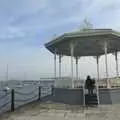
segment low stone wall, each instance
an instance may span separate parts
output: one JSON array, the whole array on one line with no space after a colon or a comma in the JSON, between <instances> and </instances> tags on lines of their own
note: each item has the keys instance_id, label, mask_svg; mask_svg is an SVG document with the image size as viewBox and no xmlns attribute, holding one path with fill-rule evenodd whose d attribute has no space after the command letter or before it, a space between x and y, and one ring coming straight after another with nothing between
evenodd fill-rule
<instances>
[{"instance_id":1,"label":"low stone wall","mask_svg":"<svg viewBox=\"0 0 120 120\"><path fill-rule=\"evenodd\" d=\"M115 88L117 89L111 89L111 93L110 91L111 95L112 104L118 104L119 103L120 105L120 88Z\"/></svg>"},{"instance_id":2,"label":"low stone wall","mask_svg":"<svg viewBox=\"0 0 120 120\"><path fill-rule=\"evenodd\" d=\"M100 104L112 104L111 95L110 91L111 93L110 89L105 88L101 88L100 90L99 88L99 96Z\"/></svg>"},{"instance_id":3,"label":"low stone wall","mask_svg":"<svg viewBox=\"0 0 120 120\"><path fill-rule=\"evenodd\" d=\"M83 105L83 90L81 89L71 89L67 88L69 89L65 88L54 88L53 93L54 91L54 95L52 100L56 102L67 104L78 104Z\"/></svg>"},{"instance_id":4,"label":"low stone wall","mask_svg":"<svg viewBox=\"0 0 120 120\"><path fill-rule=\"evenodd\" d=\"M120 88L109 88L111 89L106 88L104 89L99 89L100 103L101 104L116 104L120 103Z\"/></svg>"}]
</instances>

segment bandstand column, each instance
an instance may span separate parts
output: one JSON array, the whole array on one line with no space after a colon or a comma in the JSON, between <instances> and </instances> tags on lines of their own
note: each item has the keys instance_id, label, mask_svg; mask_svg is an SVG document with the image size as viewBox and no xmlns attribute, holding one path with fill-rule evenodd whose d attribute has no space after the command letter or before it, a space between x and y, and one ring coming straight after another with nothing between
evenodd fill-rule
<instances>
[{"instance_id":1,"label":"bandstand column","mask_svg":"<svg viewBox=\"0 0 120 120\"><path fill-rule=\"evenodd\" d=\"M78 80L78 57L76 57L76 80Z\"/></svg>"},{"instance_id":2,"label":"bandstand column","mask_svg":"<svg viewBox=\"0 0 120 120\"><path fill-rule=\"evenodd\" d=\"M56 51L55 49L54 56L54 73L55 85L56 87Z\"/></svg>"},{"instance_id":3,"label":"bandstand column","mask_svg":"<svg viewBox=\"0 0 120 120\"><path fill-rule=\"evenodd\" d=\"M107 88L110 88L110 85L108 77L108 69L107 56L107 49L108 45L106 40L104 43L104 47L105 57L105 61L106 73L107 84Z\"/></svg>"},{"instance_id":4,"label":"bandstand column","mask_svg":"<svg viewBox=\"0 0 120 120\"><path fill-rule=\"evenodd\" d=\"M74 88L74 83L73 70L73 63L74 51L74 44L71 44L70 47L71 59L71 76L72 84L72 88Z\"/></svg>"},{"instance_id":5,"label":"bandstand column","mask_svg":"<svg viewBox=\"0 0 120 120\"><path fill-rule=\"evenodd\" d=\"M118 53L119 52L115 51L115 55L116 65L116 77L119 77L118 64Z\"/></svg>"},{"instance_id":6,"label":"bandstand column","mask_svg":"<svg viewBox=\"0 0 120 120\"><path fill-rule=\"evenodd\" d=\"M54 78L56 78L56 50L54 53Z\"/></svg>"},{"instance_id":7,"label":"bandstand column","mask_svg":"<svg viewBox=\"0 0 120 120\"><path fill-rule=\"evenodd\" d=\"M96 56L97 68L97 83L96 81L97 94L98 102L98 106L100 104L99 99L99 82L100 78L99 73L99 57L101 56Z\"/></svg>"},{"instance_id":8,"label":"bandstand column","mask_svg":"<svg viewBox=\"0 0 120 120\"><path fill-rule=\"evenodd\" d=\"M100 80L99 71L99 56L96 57L97 65L97 74L98 82Z\"/></svg>"},{"instance_id":9,"label":"bandstand column","mask_svg":"<svg viewBox=\"0 0 120 120\"><path fill-rule=\"evenodd\" d=\"M61 57L63 56L59 55L59 78L61 81Z\"/></svg>"}]
</instances>

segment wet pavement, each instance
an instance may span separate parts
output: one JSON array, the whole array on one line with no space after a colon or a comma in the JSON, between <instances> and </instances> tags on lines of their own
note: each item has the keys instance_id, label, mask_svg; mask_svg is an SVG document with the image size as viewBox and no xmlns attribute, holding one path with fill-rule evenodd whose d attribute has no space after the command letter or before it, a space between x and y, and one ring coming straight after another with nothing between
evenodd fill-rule
<instances>
[{"instance_id":1,"label":"wet pavement","mask_svg":"<svg viewBox=\"0 0 120 120\"><path fill-rule=\"evenodd\" d=\"M0 118L0 120L120 120L120 105L102 105L98 107L94 106L90 107L86 107L70 105L60 104L51 104L47 103L45 104L35 103L23 107L16 110L12 113L4 113Z\"/></svg>"}]
</instances>

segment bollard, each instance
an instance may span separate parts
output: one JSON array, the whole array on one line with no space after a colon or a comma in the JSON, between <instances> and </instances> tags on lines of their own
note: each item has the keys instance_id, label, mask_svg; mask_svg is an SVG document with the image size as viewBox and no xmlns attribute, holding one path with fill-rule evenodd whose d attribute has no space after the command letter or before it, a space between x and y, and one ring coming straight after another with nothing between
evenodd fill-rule
<instances>
[{"instance_id":1,"label":"bollard","mask_svg":"<svg viewBox=\"0 0 120 120\"><path fill-rule=\"evenodd\" d=\"M41 87L39 85L39 91L38 100L41 100Z\"/></svg>"},{"instance_id":2,"label":"bollard","mask_svg":"<svg viewBox=\"0 0 120 120\"><path fill-rule=\"evenodd\" d=\"M14 89L12 89L11 92L11 112L14 112Z\"/></svg>"}]
</instances>

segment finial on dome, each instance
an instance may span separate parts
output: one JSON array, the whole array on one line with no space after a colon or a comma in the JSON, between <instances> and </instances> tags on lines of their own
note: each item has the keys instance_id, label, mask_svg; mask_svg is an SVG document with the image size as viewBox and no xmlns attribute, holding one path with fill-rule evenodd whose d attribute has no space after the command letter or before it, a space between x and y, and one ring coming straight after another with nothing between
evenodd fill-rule
<instances>
[{"instance_id":1,"label":"finial on dome","mask_svg":"<svg viewBox=\"0 0 120 120\"><path fill-rule=\"evenodd\" d=\"M80 27L80 29L81 31L88 30L93 28L93 26L87 18L86 17Z\"/></svg>"}]
</instances>

